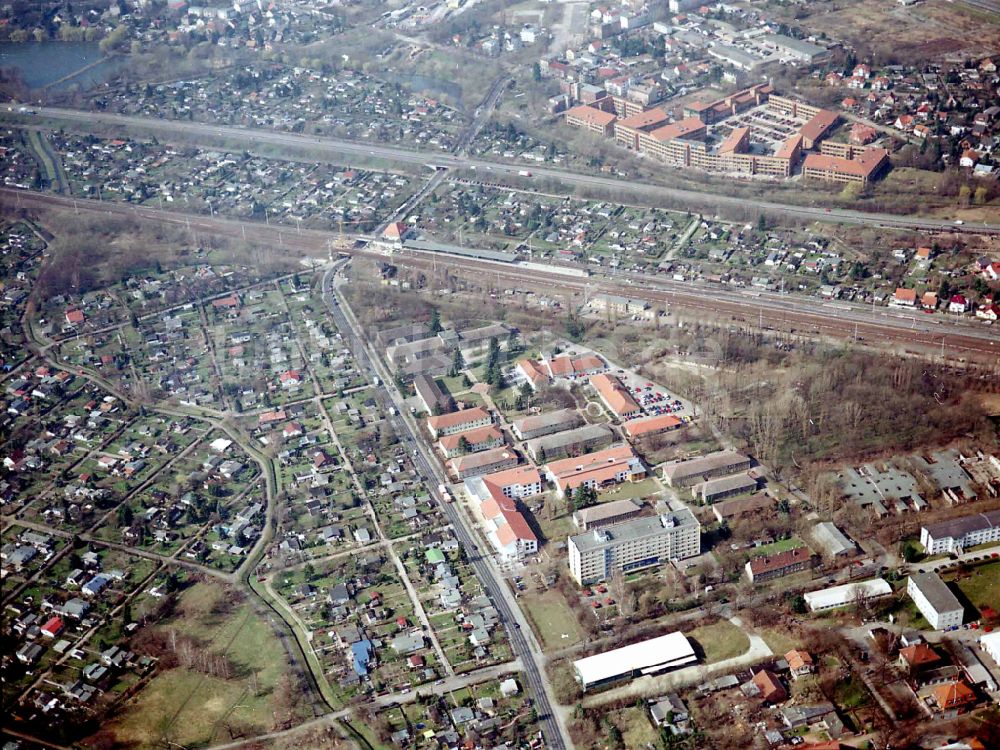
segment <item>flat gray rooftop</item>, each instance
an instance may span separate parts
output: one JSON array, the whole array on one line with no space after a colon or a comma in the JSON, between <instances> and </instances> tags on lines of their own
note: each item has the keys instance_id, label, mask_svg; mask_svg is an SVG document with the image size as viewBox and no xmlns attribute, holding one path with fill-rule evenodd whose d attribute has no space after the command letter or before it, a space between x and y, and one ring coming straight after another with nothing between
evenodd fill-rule
<instances>
[{"instance_id":1,"label":"flat gray rooftop","mask_svg":"<svg viewBox=\"0 0 1000 750\"><path fill-rule=\"evenodd\" d=\"M482 249L469 248L426 240L417 240L413 239L404 241L403 247L419 251L442 253L512 263L518 258L512 253Z\"/></svg>"},{"instance_id":2,"label":"flat gray rooftop","mask_svg":"<svg viewBox=\"0 0 1000 750\"><path fill-rule=\"evenodd\" d=\"M942 491L946 489L959 490L966 499L975 499L976 494L972 487L970 476L966 472L959 461L958 451L952 449L935 452L928 456L918 455L913 457L914 464L918 471L926 474Z\"/></svg>"},{"instance_id":3,"label":"flat gray rooftop","mask_svg":"<svg viewBox=\"0 0 1000 750\"><path fill-rule=\"evenodd\" d=\"M572 543L582 552L598 549L628 541L643 539L662 534L666 528L665 522L673 522L673 528L684 526L699 526L698 521L690 510L686 508L655 516L642 517L587 532L571 537Z\"/></svg>"},{"instance_id":4,"label":"flat gray rooftop","mask_svg":"<svg viewBox=\"0 0 1000 750\"><path fill-rule=\"evenodd\" d=\"M938 613L962 610L963 607L954 594L947 586L937 573L930 572L926 573L912 573L909 578Z\"/></svg>"}]
</instances>

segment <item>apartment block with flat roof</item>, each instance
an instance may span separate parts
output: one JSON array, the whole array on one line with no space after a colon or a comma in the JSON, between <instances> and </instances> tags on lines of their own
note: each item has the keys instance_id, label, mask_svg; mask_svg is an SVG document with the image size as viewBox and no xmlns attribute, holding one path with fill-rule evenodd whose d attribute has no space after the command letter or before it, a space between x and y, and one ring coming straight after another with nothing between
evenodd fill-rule
<instances>
[{"instance_id":1,"label":"apartment block with flat roof","mask_svg":"<svg viewBox=\"0 0 1000 750\"><path fill-rule=\"evenodd\" d=\"M982 544L1000 541L1000 509L987 512L964 516L922 527L920 540L928 555L948 553Z\"/></svg>"},{"instance_id":2,"label":"apartment block with flat roof","mask_svg":"<svg viewBox=\"0 0 1000 750\"><path fill-rule=\"evenodd\" d=\"M700 554L700 524L689 509L685 509L654 516L637 518L570 537L568 543L570 572L575 580L581 585L607 580L619 572L627 573L661 564L668 561L688 558Z\"/></svg>"},{"instance_id":3,"label":"apartment block with flat roof","mask_svg":"<svg viewBox=\"0 0 1000 750\"><path fill-rule=\"evenodd\" d=\"M931 627L937 630L944 630L962 625L964 610L963 606L936 572L911 574L907 582L907 593Z\"/></svg>"}]
</instances>

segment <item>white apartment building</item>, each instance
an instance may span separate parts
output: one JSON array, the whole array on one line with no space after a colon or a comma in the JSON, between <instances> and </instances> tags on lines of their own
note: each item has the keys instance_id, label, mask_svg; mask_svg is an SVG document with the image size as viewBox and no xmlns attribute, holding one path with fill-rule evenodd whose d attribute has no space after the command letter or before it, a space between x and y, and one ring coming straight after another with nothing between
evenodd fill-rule
<instances>
[{"instance_id":1,"label":"white apartment building","mask_svg":"<svg viewBox=\"0 0 1000 750\"><path fill-rule=\"evenodd\" d=\"M932 627L938 631L962 625L964 608L948 587L935 572L910 574L907 584L907 592L921 613Z\"/></svg>"},{"instance_id":2,"label":"white apartment building","mask_svg":"<svg viewBox=\"0 0 1000 750\"><path fill-rule=\"evenodd\" d=\"M1000 541L1000 509L988 512L969 515L922 527L920 541L928 555L949 553L983 544Z\"/></svg>"},{"instance_id":3,"label":"white apartment building","mask_svg":"<svg viewBox=\"0 0 1000 750\"><path fill-rule=\"evenodd\" d=\"M569 565L572 576L581 586L609 579L617 572L629 572L658 565L667 561L692 557L700 554L700 524L688 508L655 516L637 518L570 537L568 541Z\"/></svg>"}]
</instances>

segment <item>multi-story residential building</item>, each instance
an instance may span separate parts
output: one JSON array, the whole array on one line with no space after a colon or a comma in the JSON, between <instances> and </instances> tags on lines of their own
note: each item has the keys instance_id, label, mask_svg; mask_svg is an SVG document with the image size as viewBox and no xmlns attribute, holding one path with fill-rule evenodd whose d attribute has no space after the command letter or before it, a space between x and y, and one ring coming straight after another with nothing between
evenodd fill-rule
<instances>
[{"instance_id":1,"label":"multi-story residential building","mask_svg":"<svg viewBox=\"0 0 1000 750\"><path fill-rule=\"evenodd\" d=\"M395 339L386 347L386 358L394 370L407 377L415 376L419 374L438 375L444 374L452 364L455 349L460 350L466 362L472 362L487 353L490 341L496 339L502 350L507 347L510 328L501 324L493 324L479 328L460 331L449 329L421 338L409 339L405 336ZM405 332L405 328L397 329Z\"/></svg>"},{"instance_id":2,"label":"multi-story residential building","mask_svg":"<svg viewBox=\"0 0 1000 750\"><path fill-rule=\"evenodd\" d=\"M586 130L605 137L610 137L614 131L614 124L617 118L614 113L601 110L596 107L587 105L581 105L567 110L564 114L566 124L571 127Z\"/></svg>"},{"instance_id":3,"label":"multi-story residential building","mask_svg":"<svg viewBox=\"0 0 1000 750\"><path fill-rule=\"evenodd\" d=\"M439 439L438 444L445 458L449 459L467 453L474 453L500 447L505 444L503 433L493 425L489 425L443 436Z\"/></svg>"},{"instance_id":4,"label":"multi-story residential building","mask_svg":"<svg viewBox=\"0 0 1000 750\"><path fill-rule=\"evenodd\" d=\"M532 440L543 436L576 428L584 424L584 420L575 409L561 409L555 411L543 413L522 418L512 423L512 429L516 438L520 440Z\"/></svg>"},{"instance_id":5,"label":"multi-story residential building","mask_svg":"<svg viewBox=\"0 0 1000 750\"><path fill-rule=\"evenodd\" d=\"M751 466L751 459L747 456L734 451L723 450L685 461L672 461L663 465L663 479L670 487L687 487L712 478L749 470Z\"/></svg>"},{"instance_id":6,"label":"multi-story residential building","mask_svg":"<svg viewBox=\"0 0 1000 750\"><path fill-rule=\"evenodd\" d=\"M505 497L513 499L521 499L540 494L543 490L543 477L536 467L528 466L519 466L513 468L488 474L481 477L471 478L465 482L466 488L483 486L496 490Z\"/></svg>"},{"instance_id":7,"label":"multi-story residential building","mask_svg":"<svg viewBox=\"0 0 1000 750\"><path fill-rule=\"evenodd\" d=\"M592 354L585 354L577 356L563 355L554 357L546 363L552 378L562 378L573 379L581 377L586 377L605 372L608 368L606 363L599 356Z\"/></svg>"},{"instance_id":8,"label":"multi-story residential building","mask_svg":"<svg viewBox=\"0 0 1000 750\"><path fill-rule=\"evenodd\" d=\"M519 462L519 456L514 451L507 448L496 448L489 450L457 457L448 461L447 466L452 475L461 480L468 478L496 472L517 466Z\"/></svg>"},{"instance_id":9,"label":"multi-story residential building","mask_svg":"<svg viewBox=\"0 0 1000 750\"><path fill-rule=\"evenodd\" d=\"M770 84L759 84L715 101L693 101L684 107L682 119L669 123L660 109L648 109L622 97L613 96L567 111L566 124L609 136L613 128L616 143L661 162L680 167L740 174L790 177L801 159L803 150L820 147L824 153L810 155L806 177L844 182L859 181L865 183L879 176L888 157L881 148L860 152L852 144L834 144L824 140L840 121L838 113L774 94ZM771 115L803 122L796 132L770 147L770 153L760 153L762 143L753 142L751 126L744 125L734 128L717 147L708 142L708 126L762 104Z\"/></svg>"},{"instance_id":10,"label":"multi-story residential building","mask_svg":"<svg viewBox=\"0 0 1000 750\"><path fill-rule=\"evenodd\" d=\"M708 125L769 101L773 94L773 87L769 84L758 84L751 87L726 96L720 99L708 102L696 100L685 106L683 112L684 118L697 118Z\"/></svg>"},{"instance_id":11,"label":"multi-story residential building","mask_svg":"<svg viewBox=\"0 0 1000 750\"><path fill-rule=\"evenodd\" d=\"M474 407L469 409L431 417L427 419L427 425L432 435L436 438L490 425L492 424L492 418L489 412L481 407Z\"/></svg>"},{"instance_id":12,"label":"multi-story residential building","mask_svg":"<svg viewBox=\"0 0 1000 750\"><path fill-rule=\"evenodd\" d=\"M529 384L533 390L543 387L549 383L549 376L547 371L541 363L535 360L529 359L522 359L517 362L515 366L516 372Z\"/></svg>"},{"instance_id":13,"label":"multi-story residential building","mask_svg":"<svg viewBox=\"0 0 1000 750\"><path fill-rule=\"evenodd\" d=\"M425 374L418 374L414 379L414 387L417 395L429 415L438 415L450 412L454 408L451 397L440 388L435 379Z\"/></svg>"},{"instance_id":14,"label":"multi-story residential building","mask_svg":"<svg viewBox=\"0 0 1000 750\"><path fill-rule=\"evenodd\" d=\"M907 593L933 629L942 630L961 625L963 620L964 608L953 593L935 572L919 573L912 573L907 582Z\"/></svg>"},{"instance_id":15,"label":"multi-story residential building","mask_svg":"<svg viewBox=\"0 0 1000 750\"><path fill-rule=\"evenodd\" d=\"M740 473L735 475L715 478L699 483L692 487L692 496L703 504L709 504L730 497L754 491L757 487L757 480L746 473Z\"/></svg>"},{"instance_id":16,"label":"multi-story residential building","mask_svg":"<svg viewBox=\"0 0 1000 750\"><path fill-rule=\"evenodd\" d=\"M977 545L1000 541L1000 509L961 517L926 526L921 529L920 541L928 555L956 552Z\"/></svg>"},{"instance_id":17,"label":"multi-story residential building","mask_svg":"<svg viewBox=\"0 0 1000 750\"><path fill-rule=\"evenodd\" d=\"M593 424L540 437L527 441L526 448L528 453L534 461L541 463L569 456L579 455L597 450L610 445L615 441L615 433L608 427L601 424Z\"/></svg>"},{"instance_id":18,"label":"multi-story residential building","mask_svg":"<svg viewBox=\"0 0 1000 750\"><path fill-rule=\"evenodd\" d=\"M629 445L623 444L582 456L564 459L546 464L544 468L547 479L553 483L561 494L567 494L580 486L584 486L595 489L628 481L636 481L646 476L646 470L641 461Z\"/></svg>"},{"instance_id":19,"label":"multi-story residential building","mask_svg":"<svg viewBox=\"0 0 1000 750\"><path fill-rule=\"evenodd\" d=\"M877 178L889 161L888 151L880 148L870 148L852 158L847 158L825 154L808 154L803 163L802 173L805 178L844 183L857 183L865 185Z\"/></svg>"},{"instance_id":20,"label":"multi-story residential building","mask_svg":"<svg viewBox=\"0 0 1000 750\"><path fill-rule=\"evenodd\" d=\"M478 501L487 537L498 554L505 560L519 560L538 551L538 539L516 501L521 498L539 494L542 490L542 477L535 467L518 467L504 471L466 479L464 483L467 494Z\"/></svg>"},{"instance_id":21,"label":"multi-story residential building","mask_svg":"<svg viewBox=\"0 0 1000 750\"><path fill-rule=\"evenodd\" d=\"M682 420L670 414L662 414L653 416L636 418L623 423L622 429L626 436L633 439L648 434L654 434L679 428L684 424Z\"/></svg>"},{"instance_id":22,"label":"multi-story residential building","mask_svg":"<svg viewBox=\"0 0 1000 750\"><path fill-rule=\"evenodd\" d=\"M799 547L772 555L764 555L753 558L747 562L745 568L747 576L751 582L760 582L777 578L807 569L814 565L815 559L811 551L805 547Z\"/></svg>"},{"instance_id":23,"label":"multi-story residential building","mask_svg":"<svg viewBox=\"0 0 1000 750\"><path fill-rule=\"evenodd\" d=\"M387 348L394 345L410 342L430 337L432 335L428 326L423 323L412 323L381 330L376 333L376 337L377 341L382 348Z\"/></svg>"},{"instance_id":24,"label":"multi-story residential building","mask_svg":"<svg viewBox=\"0 0 1000 750\"><path fill-rule=\"evenodd\" d=\"M656 516L636 518L625 522L599 528L569 538L568 543L570 571L574 579L581 585L604 581L620 571L626 573L658 565L668 561L688 558L700 554L700 524L688 508Z\"/></svg>"},{"instance_id":25,"label":"multi-story residential building","mask_svg":"<svg viewBox=\"0 0 1000 750\"><path fill-rule=\"evenodd\" d=\"M620 419L629 419L641 414L641 409L618 378L612 375L602 373L590 377L590 383L594 388L604 404L610 412Z\"/></svg>"},{"instance_id":26,"label":"multi-story residential building","mask_svg":"<svg viewBox=\"0 0 1000 750\"><path fill-rule=\"evenodd\" d=\"M620 145L631 150L638 150L638 136L640 132L649 132L667 124L670 119L668 114L660 108L653 108L629 117L617 120L614 124L614 134L616 142Z\"/></svg>"}]
</instances>

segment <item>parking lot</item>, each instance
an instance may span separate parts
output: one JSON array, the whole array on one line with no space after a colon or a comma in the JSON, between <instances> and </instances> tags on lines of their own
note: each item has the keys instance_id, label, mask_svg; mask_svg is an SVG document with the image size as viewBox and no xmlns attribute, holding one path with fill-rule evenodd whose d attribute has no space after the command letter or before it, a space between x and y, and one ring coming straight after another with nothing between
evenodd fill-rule
<instances>
[{"instance_id":1,"label":"parking lot","mask_svg":"<svg viewBox=\"0 0 1000 750\"><path fill-rule=\"evenodd\" d=\"M790 137L798 133L808 118L794 117L776 112L765 104L727 118L717 123L710 129L712 138L721 142L734 130L741 127L751 127L750 138L753 151L760 153L773 153Z\"/></svg>"}]
</instances>

